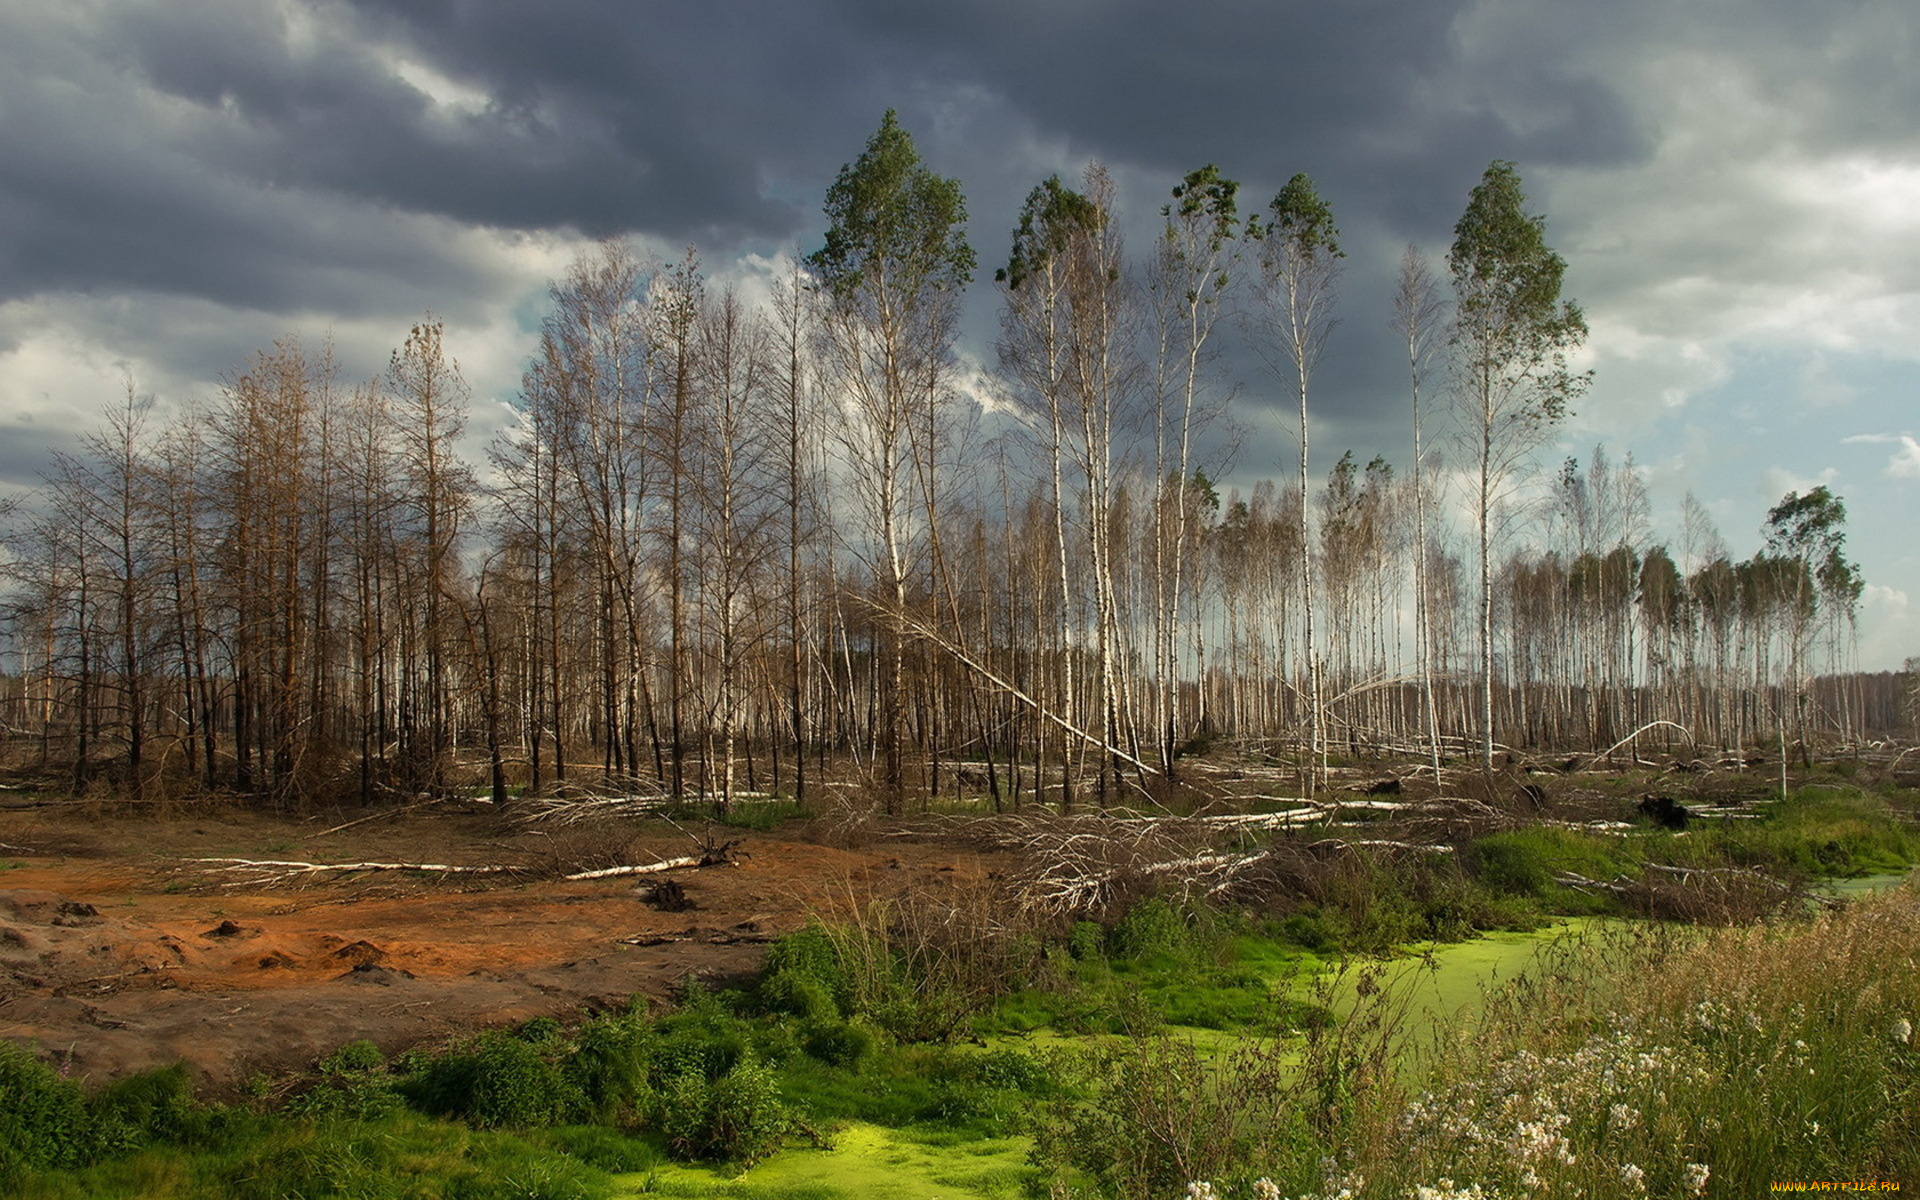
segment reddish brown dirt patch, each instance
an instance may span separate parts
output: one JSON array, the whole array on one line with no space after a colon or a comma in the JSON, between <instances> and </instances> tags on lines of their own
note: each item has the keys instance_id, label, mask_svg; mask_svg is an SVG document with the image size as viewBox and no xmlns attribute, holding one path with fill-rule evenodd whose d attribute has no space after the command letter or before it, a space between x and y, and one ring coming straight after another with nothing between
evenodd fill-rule
<instances>
[{"instance_id":1,"label":"reddish brown dirt patch","mask_svg":"<svg viewBox=\"0 0 1920 1200\"><path fill-rule=\"evenodd\" d=\"M648 903L663 876L568 882L557 877L565 868L652 861L689 853L687 838L664 825L627 822L559 833L512 827L489 812L426 810L323 833L343 819L306 820L241 811L147 818L106 815L74 805L0 811L0 1037L30 1045L74 1074L97 1081L184 1059L217 1091L231 1090L256 1073L304 1067L346 1041L367 1037L388 1052L476 1027L624 1005L633 995L666 998L689 976L713 982L747 977L756 969L766 941L849 899L983 876L986 866L971 852L931 843L892 843L874 852L840 849L789 837L746 834L734 865L673 872L686 908L676 912ZM260 872L227 871L200 858L328 862L422 862L523 867L514 875L436 875L394 871L300 876L260 884Z\"/></svg>"}]
</instances>

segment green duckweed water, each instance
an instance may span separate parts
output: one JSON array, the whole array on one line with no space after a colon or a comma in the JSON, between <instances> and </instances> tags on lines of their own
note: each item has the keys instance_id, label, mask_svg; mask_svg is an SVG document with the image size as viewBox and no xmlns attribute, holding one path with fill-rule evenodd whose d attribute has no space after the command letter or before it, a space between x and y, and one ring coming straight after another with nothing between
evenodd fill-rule
<instances>
[{"instance_id":1,"label":"green duckweed water","mask_svg":"<svg viewBox=\"0 0 1920 1200\"><path fill-rule=\"evenodd\" d=\"M742 1172L697 1165L669 1164L647 1173L617 1177L616 1196L717 1197L753 1200L892 1200L899 1197L915 1200L1016 1200L1027 1175L1028 1138L950 1140L934 1135L853 1122L834 1133L832 1150L785 1150Z\"/></svg>"},{"instance_id":2,"label":"green duckweed water","mask_svg":"<svg viewBox=\"0 0 1920 1200\"><path fill-rule=\"evenodd\" d=\"M832 1150L786 1149L744 1171L671 1163L646 1173L618 1177L617 1196L717 1197L739 1200L1013 1200L1023 1194L1029 1138L971 1138L924 1129L893 1129L852 1122L834 1132ZM1593 923L1587 919L1574 919L1532 932L1495 932L1466 942L1413 947L1403 956L1387 961L1378 983L1405 992L1408 1038L1420 1039L1466 1008L1476 1006L1487 989L1528 969L1541 947L1559 938L1577 935ZM1091 1038L1043 1028L993 1039L996 1045L1016 1045L1033 1050L1055 1050L1090 1044ZM1198 1045L1205 1053L1231 1050L1245 1035L1218 1030L1171 1025L1169 1031ZM1351 970L1336 981L1332 1001L1336 1012L1351 1006L1358 976ZM1296 975L1289 986L1304 998L1312 984Z\"/></svg>"}]
</instances>

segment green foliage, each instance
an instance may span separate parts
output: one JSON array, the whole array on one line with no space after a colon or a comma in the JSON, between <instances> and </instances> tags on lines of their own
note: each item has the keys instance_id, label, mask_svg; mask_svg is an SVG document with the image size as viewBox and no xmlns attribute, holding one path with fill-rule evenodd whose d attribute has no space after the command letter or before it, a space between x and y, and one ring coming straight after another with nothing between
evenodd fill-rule
<instances>
[{"instance_id":1,"label":"green foliage","mask_svg":"<svg viewBox=\"0 0 1920 1200\"><path fill-rule=\"evenodd\" d=\"M995 271L995 279L1014 289L1020 288L1030 276L1047 269L1055 259L1065 253L1076 237L1097 232L1106 220L1106 214L1095 201L1064 186L1056 173L1035 187L1024 202L1014 236L1008 266Z\"/></svg>"},{"instance_id":2,"label":"green foliage","mask_svg":"<svg viewBox=\"0 0 1920 1200\"><path fill-rule=\"evenodd\" d=\"M319 1062L320 1077L311 1088L290 1100L285 1109L292 1115L370 1120L392 1113L405 1103L395 1087L396 1080L386 1071L385 1057L371 1041L359 1040L345 1044Z\"/></svg>"},{"instance_id":3,"label":"green foliage","mask_svg":"<svg viewBox=\"0 0 1920 1200\"><path fill-rule=\"evenodd\" d=\"M758 985L759 1000L767 1011L813 1020L829 1020L839 1017L840 1010L830 985L815 976L793 970L782 970L762 977Z\"/></svg>"},{"instance_id":4,"label":"green foliage","mask_svg":"<svg viewBox=\"0 0 1920 1200\"><path fill-rule=\"evenodd\" d=\"M1340 933L1338 922L1315 906L1291 913L1284 918L1280 926L1280 934L1294 944L1317 954L1327 954L1339 948Z\"/></svg>"},{"instance_id":5,"label":"green foliage","mask_svg":"<svg viewBox=\"0 0 1920 1200\"><path fill-rule=\"evenodd\" d=\"M1584 389L1584 376L1573 375L1565 366L1564 354L1585 340L1587 325L1577 305L1559 300L1566 262L1545 243L1545 218L1525 213L1526 201L1514 162L1496 160L1488 167L1455 228L1455 239L1448 259L1458 298L1463 343L1473 372L1497 375L1512 372L1536 384L1525 410L1551 423L1565 415L1567 402Z\"/></svg>"},{"instance_id":6,"label":"green foliage","mask_svg":"<svg viewBox=\"0 0 1920 1200\"><path fill-rule=\"evenodd\" d=\"M799 1042L807 1054L827 1064L856 1071L876 1053L882 1044L881 1036L871 1026L859 1021L822 1020L809 1022L802 1026Z\"/></svg>"},{"instance_id":7,"label":"green foliage","mask_svg":"<svg viewBox=\"0 0 1920 1200\"><path fill-rule=\"evenodd\" d=\"M564 1123L582 1114L590 1106L581 1087L542 1047L513 1035L496 1031L481 1034L463 1048L431 1060L419 1074L401 1084L402 1094L427 1113L460 1117L479 1128L526 1127Z\"/></svg>"},{"instance_id":8,"label":"green foliage","mask_svg":"<svg viewBox=\"0 0 1920 1200\"><path fill-rule=\"evenodd\" d=\"M1203 231L1199 243L1209 251L1216 250L1232 236L1237 222L1237 182L1223 176L1214 164L1209 163L1188 173L1172 191L1173 202L1162 209L1163 216L1194 225ZM1219 286L1226 284L1223 276Z\"/></svg>"},{"instance_id":9,"label":"green foliage","mask_svg":"<svg viewBox=\"0 0 1920 1200\"><path fill-rule=\"evenodd\" d=\"M1465 846L1462 852L1463 866L1476 881L1498 897L1531 900L1560 912L1579 913L1593 909L1594 898L1571 892L1554 881L1566 873L1599 880L1636 875L1643 848L1619 838L1560 828L1534 826L1487 835Z\"/></svg>"},{"instance_id":10,"label":"green foliage","mask_svg":"<svg viewBox=\"0 0 1920 1200\"><path fill-rule=\"evenodd\" d=\"M217 1195L235 1200L276 1200L292 1196L349 1200L597 1200L611 1191L604 1174L588 1166L515 1137L481 1133L404 1114L377 1123L329 1122L284 1125L218 1159L192 1164L205 1191L184 1194Z\"/></svg>"},{"instance_id":11,"label":"green foliage","mask_svg":"<svg viewBox=\"0 0 1920 1200\"><path fill-rule=\"evenodd\" d=\"M1683 933L1648 925L1612 925L1600 936L1569 943L1489 999L1486 1013L1471 1030L1447 1039L1431 1092L1394 1119L1368 1173L1395 1195L1446 1175L1515 1194L1622 1194L1622 1181L1638 1178L1651 1195L1743 1195L1766 1191L1769 1180L1904 1178L1920 1166L1912 1107L1920 1091L1920 1060L1912 1036L1920 899L1909 889L1836 915L1783 927Z\"/></svg>"},{"instance_id":12,"label":"green foliage","mask_svg":"<svg viewBox=\"0 0 1920 1200\"><path fill-rule=\"evenodd\" d=\"M1021 1050L1005 1049L981 1053L958 1051L945 1054L933 1064L930 1074L934 1084L931 1116L950 1124L972 1124L986 1131L1001 1131L1023 1118L1032 1101L1058 1094L1061 1085L1052 1066Z\"/></svg>"},{"instance_id":13,"label":"green foliage","mask_svg":"<svg viewBox=\"0 0 1920 1200\"><path fill-rule=\"evenodd\" d=\"M565 1060L565 1071L573 1087L584 1097L586 1112L599 1122L632 1122L652 1106L653 1094L649 1079L651 1034L643 1016L637 1015L599 1016L583 1024L574 1034L574 1052Z\"/></svg>"},{"instance_id":14,"label":"green foliage","mask_svg":"<svg viewBox=\"0 0 1920 1200\"><path fill-rule=\"evenodd\" d=\"M689 1158L726 1160L750 1163L774 1151L792 1126L776 1082L767 1068L749 1054L713 1081L691 1069L670 1079L662 1091L661 1129L674 1151Z\"/></svg>"},{"instance_id":15,"label":"green foliage","mask_svg":"<svg viewBox=\"0 0 1920 1200\"><path fill-rule=\"evenodd\" d=\"M1250 240L1263 240L1267 247L1263 254L1263 264L1269 271L1283 272L1315 262L1323 264L1344 256L1338 242L1339 233L1330 207L1318 193L1309 176L1298 172L1286 183L1269 204L1269 222L1263 230L1253 219L1249 220L1247 233Z\"/></svg>"},{"instance_id":16,"label":"green foliage","mask_svg":"<svg viewBox=\"0 0 1920 1200\"><path fill-rule=\"evenodd\" d=\"M756 990L760 1004L766 1011L787 1014L810 1020L827 1020L839 1016L852 987L842 966L835 940L817 925L810 925L769 945Z\"/></svg>"},{"instance_id":17,"label":"green foliage","mask_svg":"<svg viewBox=\"0 0 1920 1200\"><path fill-rule=\"evenodd\" d=\"M320 1061L319 1070L324 1075L347 1075L378 1070L385 1066L385 1057L375 1044L363 1039L347 1043Z\"/></svg>"},{"instance_id":18,"label":"green foliage","mask_svg":"<svg viewBox=\"0 0 1920 1200\"><path fill-rule=\"evenodd\" d=\"M33 1167L72 1167L92 1159L98 1141L95 1123L79 1088L63 1078L20 1046L0 1041L0 1183Z\"/></svg>"},{"instance_id":19,"label":"green foliage","mask_svg":"<svg viewBox=\"0 0 1920 1200\"><path fill-rule=\"evenodd\" d=\"M1098 1195L1126 1200L1152 1200L1179 1195L1190 1181L1250 1179L1253 1164L1277 1177L1304 1161L1317 1161L1319 1145L1294 1097L1297 1076L1270 1050L1251 1045L1227 1055L1205 1055L1191 1042L1161 1034L1109 1042L1077 1058L1077 1089L1046 1106L1037 1129L1033 1159L1057 1189L1077 1178L1091 1184Z\"/></svg>"},{"instance_id":20,"label":"green foliage","mask_svg":"<svg viewBox=\"0 0 1920 1200\"><path fill-rule=\"evenodd\" d=\"M638 1173L658 1166L664 1157L653 1144L629 1133L595 1124L559 1126L534 1132L530 1138L533 1142L598 1170L614 1174Z\"/></svg>"},{"instance_id":21,"label":"green foliage","mask_svg":"<svg viewBox=\"0 0 1920 1200\"><path fill-rule=\"evenodd\" d=\"M729 1008L724 997L699 990L689 990L680 1007L654 1023L650 1076L655 1088L665 1089L682 1076L693 1074L711 1082L728 1072L751 1052L754 1028Z\"/></svg>"},{"instance_id":22,"label":"green foliage","mask_svg":"<svg viewBox=\"0 0 1920 1200\"><path fill-rule=\"evenodd\" d=\"M1086 963L1104 962L1106 955L1106 929L1096 922L1082 920L1074 923L1069 932L1067 947L1073 959Z\"/></svg>"},{"instance_id":23,"label":"green foliage","mask_svg":"<svg viewBox=\"0 0 1920 1200\"><path fill-rule=\"evenodd\" d=\"M153 1144L191 1144L208 1136L218 1127L218 1117L194 1102L191 1076L183 1063L114 1080L87 1102L93 1116L95 1153L101 1156L121 1154Z\"/></svg>"},{"instance_id":24,"label":"green foliage","mask_svg":"<svg viewBox=\"0 0 1920 1200\"><path fill-rule=\"evenodd\" d=\"M1117 960L1162 960L1169 963L1196 964L1212 960L1220 945L1221 929L1213 914L1202 906L1177 907L1162 897L1150 897L1136 903L1113 927L1107 939L1112 957Z\"/></svg>"},{"instance_id":25,"label":"green foliage","mask_svg":"<svg viewBox=\"0 0 1920 1200\"><path fill-rule=\"evenodd\" d=\"M806 260L836 304L858 306L862 296L881 291L910 306L941 292L958 292L970 280L976 257L963 236L966 211L958 180L937 176L926 167L894 110L889 109L858 160L843 168L827 193L825 209L829 222L825 245Z\"/></svg>"},{"instance_id":26,"label":"green foliage","mask_svg":"<svg viewBox=\"0 0 1920 1200\"><path fill-rule=\"evenodd\" d=\"M791 973L806 976L835 986L841 978L841 969L834 941L820 925L813 924L777 940L768 947L762 969L763 976Z\"/></svg>"},{"instance_id":27,"label":"green foliage","mask_svg":"<svg viewBox=\"0 0 1920 1200\"><path fill-rule=\"evenodd\" d=\"M1553 880L1553 875L1534 846L1523 843L1510 834L1496 834L1473 843L1468 852L1471 856L1471 866L1480 880L1498 892L1509 895L1540 896Z\"/></svg>"},{"instance_id":28,"label":"green foliage","mask_svg":"<svg viewBox=\"0 0 1920 1200\"><path fill-rule=\"evenodd\" d=\"M528 1020L515 1031L515 1035L521 1040L536 1046L549 1049L554 1047L561 1041L562 1029L558 1020L551 1016L540 1016Z\"/></svg>"},{"instance_id":29,"label":"green foliage","mask_svg":"<svg viewBox=\"0 0 1920 1200\"><path fill-rule=\"evenodd\" d=\"M1722 862L1765 870L1792 878L1847 877L1904 870L1920 858L1920 839L1903 824L1885 798L1849 788L1843 790L1803 789L1767 806L1762 819L1730 822L1701 829L1690 845L1673 845L1672 856L1686 865L1709 865Z\"/></svg>"}]
</instances>

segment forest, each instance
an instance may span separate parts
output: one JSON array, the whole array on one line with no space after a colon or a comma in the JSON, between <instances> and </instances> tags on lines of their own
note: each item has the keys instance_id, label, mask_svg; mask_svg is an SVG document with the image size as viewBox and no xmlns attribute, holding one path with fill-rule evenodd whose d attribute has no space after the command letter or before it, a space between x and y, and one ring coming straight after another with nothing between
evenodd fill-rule
<instances>
[{"instance_id":1,"label":"forest","mask_svg":"<svg viewBox=\"0 0 1920 1200\"><path fill-rule=\"evenodd\" d=\"M557 281L516 398L517 426L475 455L463 437L474 398L431 315L409 330L378 378L346 381L327 348L291 334L236 366L218 390L161 421L135 387L6 514L4 718L15 758L67 771L74 790L156 802L227 792L310 806L486 788L496 802L586 779L728 807L742 794L805 796L825 778L852 778L888 813L949 793L1070 810L1165 794L1187 753L1229 738L1289 763L1310 796L1331 762L1379 753L1491 765L1510 752L1605 751L1638 734L1662 746L1735 748L1769 741L1785 757L1904 728L1903 676L1853 671L1851 631L1863 581L1846 554L1844 501L1821 486L1754 516L1765 547L1740 561L1691 497L1677 540L1657 534L1632 456L1535 461L1587 386L1573 362L1588 330L1512 163L1493 162L1469 198L1443 263L1406 251L1392 313L1340 313L1342 254L1334 213L1303 174L1257 210L1211 165L1173 187L1151 245L1123 246L1111 180L1100 166L1034 187L1005 246L975 252L958 181L934 173L892 113L826 193L824 242L758 292L710 283L695 249L674 263L645 262L620 240L600 242ZM1406 454L1400 465L1310 447L1316 369L1336 320L1391 322L1405 351ZM1242 388L1297 400L1298 446L1241 451L1252 462L1298 456L1299 474L1220 493ZM982 385L954 351L967 287L993 286L1001 304L997 371ZM1265 379L1230 379L1225 363L1264 362Z\"/></svg>"}]
</instances>

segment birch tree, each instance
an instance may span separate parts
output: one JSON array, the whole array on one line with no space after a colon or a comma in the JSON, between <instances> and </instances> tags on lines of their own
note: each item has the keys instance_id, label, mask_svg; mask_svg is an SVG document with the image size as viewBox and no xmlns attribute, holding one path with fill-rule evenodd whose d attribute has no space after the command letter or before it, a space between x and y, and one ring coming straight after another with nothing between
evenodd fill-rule
<instances>
[{"instance_id":1,"label":"birch tree","mask_svg":"<svg viewBox=\"0 0 1920 1200\"><path fill-rule=\"evenodd\" d=\"M1428 551L1423 392L1444 326L1444 306L1427 259L1410 243L1402 256L1397 283L1391 327L1406 350L1412 427L1413 448L1411 485L1415 507L1414 558L1416 668L1419 674L1431 766L1437 781L1441 767L1438 719L1433 686L1432 620L1427 583Z\"/></svg>"},{"instance_id":2,"label":"birch tree","mask_svg":"<svg viewBox=\"0 0 1920 1200\"><path fill-rule=\"evenodd\" d=\"M1336 322L1333 315L1342 255L1331 210L1305 174L1295 174L1272 200L1264 229L1250 222L1248 238L1258 244L1261 269L1260 298L1279 353L1268 358L1293 385L1299 412L1298 472L1302 496L1309 494L1309 393L1311 377ZM1300 505L1300 601L1304 625L1301 675L1307 718L1307 793L1309 797L1324 774L1325 733L1322 709L1322 661L1315 638L1312 545L1308 504Z\"/></svg>"},{"instance_id":3,"label":"birch tree","mask_svg":"<svg viewBox=\"0 0 1920 1200\"><path fill-rule=\"evenodd\" d=\"M859 158L842 169L828 192L825 209L829 224L825 245L806 260L822 292L821 318L827 367L843 408L842 432L873 541L868 554L882 602L892 608L876 626L885 632L885 683L881 685L880 708L883 800L891 813L904 804L904 767L900 703L903 690L909 548L912 421L935 404L945 387L960 294L970 280L976 259L964 236L965 205L957 180L938 176L924 165L909 135L891 109Z\"/></svg>"},{"instance_id":4,"label":"birch tree","mask_svg":"<svg viewBox=\"0 0 1920 1200\"><path fill-rule=\"evenodd\" d=\"M1512 162L1497 160L1488 167L1455 228L1455 239L1448 259L1457 301L1453 343L1456 354L1458 414L1474 471L1473 509L1478 537L1481 759L1483 767L1492 769L1494 739L1493 563L1497 537L1497 509L1517 468L1584 391L1591 375L1574 371L1568 357L1584 340L1588 329L1579 306L1560 297L1566 263L1545 241L1545 217L1528 215L1517 169Z\"/></svg>"}]
</instances>

